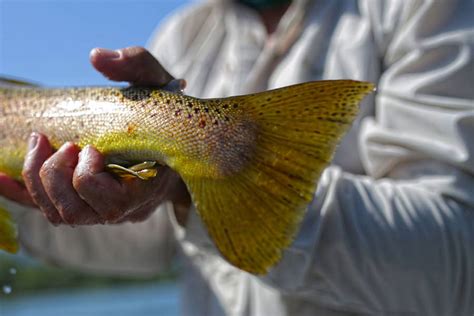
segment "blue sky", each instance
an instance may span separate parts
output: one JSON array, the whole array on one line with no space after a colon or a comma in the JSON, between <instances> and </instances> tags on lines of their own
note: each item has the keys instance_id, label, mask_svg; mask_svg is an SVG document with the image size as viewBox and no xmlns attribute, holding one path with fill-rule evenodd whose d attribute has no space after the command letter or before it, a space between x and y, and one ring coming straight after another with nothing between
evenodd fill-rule
<instances>
[{"instance_id":1,"label":"blue sky","mask_svg":"<svg viewBox=\"0 0 474 316\"><path fill-rule=\"evenodd\" d=\"M108 81L95 72L88 60L89 51L94 47L118 48L135 45L145 45L150 35L163 18L179 7L191 2L190 0L0 0L0 75L5 75L28 79L48 86L95 85L108 85Z\"/></svg>"}]
</instances>

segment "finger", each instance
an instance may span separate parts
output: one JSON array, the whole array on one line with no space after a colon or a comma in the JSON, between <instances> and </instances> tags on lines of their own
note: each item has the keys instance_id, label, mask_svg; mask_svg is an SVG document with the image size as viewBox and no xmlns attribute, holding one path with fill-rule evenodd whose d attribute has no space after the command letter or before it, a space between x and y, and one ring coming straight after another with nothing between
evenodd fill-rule
<instances>
[{"instance_id":1,"label":"finger","mask_svg":"<svg viewBox=\"0 0 474 316\"><path fill-rule=\"evenodd\" d=\"M130 222L135 223L142 222L146 220L153 214L156 209L156 206L148 204L143 206L142 206L137 209L129 214L123 217L115 223L119 223Z\"/></svg>"},{"instance_id":2,"label":"finger","mask_svg":"<svg viewBox=\"0 0 474 316\"><path fill-rule=\"evenodd\" d=\"M92 65L105 76L110 79L116 81L126 81L136 85L162 86L174 79L162 66L147 50L142 47L129 47L113 51L102 48L96 48L91 51L90 58Z\"/></svg>"},{"instance_id":3,"label":"finger","mask_svg":"<svg viewBox=\"0 0 474 316\"><path fill-rule=\"evenodd\" d=\"M89 225L103 223L102 219L98 215L89 205L79 197L72 184L73 173L78 161L78 156L80 149L72 143L66 143L44 163L39 172L42 183L46 193L53 204L58 211L63 221L70 225Z\"/></svg>"},{"instance_id":4,"label":"finger","mask_svg":"<svg viewBox=\"0 0 474 316\"><path fill-rule=\"evenodd\" d=\"M49 221L56 225L62 223L62 219L51 201L45 191L40 178L39 173L42 165L53 152L51 145L44 135L34 133L30 136L29 145L29 151L25 158L25 160L22 175L27 189L32 199Z\"/></svg>"},{"instance_id":5,"label":"finger","mask_svg":"<svg viewBox=\"0 0 474 316\"><path fill-rule=\"evenodd\" d=\"M24 186L7 175L0 172L0 195L5 197L8 199L27 206L36 206L36 205L30 196L28 191Z\"/></svg>"},{"instance_id":6,"label":"finger","mask_svg":"<svg viewBox=\"0 0 474 316\"><path fill-rule=\"evenodd\" d=\"M135 189L139 192L133 194L135 197L141 194L143 203L133 211L120 220L120 222L142 222L149 218L161 203L166 200L172 201L182 194L186 194L181 191L187 192L184 184L178 174L168 167L161 167L158 173L158 177L154 179L154 182L146 181L140 181L135 185Z\"/></svg>"},{"instance_id":7,"label":"finger","mask_svg":"<svg viewBox=\"0 0 474 316\"><path fill-rule=\"evenodd\" d=\"M74 172L72 182L74 187L82 199L95 210L102 219L108 222L115 222L122 218L128 205L128 196L118 180L104 170L104 158L94 147L88 146L81 151L79 156L79 160L76 168Z\"/></svg>"},{"instance_id":8,"label":"finger","mask_svg":"<svg viewBox=\"0 0 474 316\"><path fill-rule=\"evenodd\" d=\"M136 210L146 205L153 204L150 208L156 207L161 202L163 194L166 194L161 179L161 170L158 177L147 181L136 179L121 180L116 178L104 170L104 157L93 147L87 146L81 153L79 157L79 161L74 173L73 180L73 185L83 200L84 200L103 218L110 223L118 222Z\"/></svg>"}]
</instances>

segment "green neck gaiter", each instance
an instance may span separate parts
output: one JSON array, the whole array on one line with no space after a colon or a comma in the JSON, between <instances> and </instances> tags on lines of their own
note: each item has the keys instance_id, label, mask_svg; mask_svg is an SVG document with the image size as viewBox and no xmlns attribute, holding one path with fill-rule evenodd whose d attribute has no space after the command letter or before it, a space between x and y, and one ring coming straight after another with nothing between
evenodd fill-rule
<instances>
[{"instance_id":1,"label":"green neck gaiter","mask_svg":"<svg viewBox=\"0 0 474 316\"><path fill-rule=\"evenodd\" d=\"M289 3L293 0L238 0L238 2L256 9L258 10L260 9L264 9L288 3Z\"/></svg>"}]
</instances>

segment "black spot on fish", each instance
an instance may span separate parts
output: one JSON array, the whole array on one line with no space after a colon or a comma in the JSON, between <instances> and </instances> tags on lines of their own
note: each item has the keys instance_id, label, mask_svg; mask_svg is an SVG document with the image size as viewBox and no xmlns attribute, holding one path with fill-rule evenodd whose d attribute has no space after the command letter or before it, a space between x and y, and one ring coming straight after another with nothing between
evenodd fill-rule
<instances>
[{"instance_id":1,"label":"black spot on fish","mask_svg":"<svg viewBox=\"0 0 474 316\"><path fill-rule=\"evenodd\" d=\"M188 102L187 105L189 108L192 108L193 104L190 102Z\"/></svg>"},{"instance_id":2,"label":"black spot on fish","mask_svg":"<svg viewBox=\"0 0 474 316\"><path fill-rule=\"evenodd\" d=\"M234 109L238 108L238 104L236 103L234 103L233 106Z\"/></svg>"},{"instance_id":3,"label":"black spot on fish","mask_svg":"<svg viewBox=\"0 0 474 316\"><path fill-rule=\"evenodd\" d=\"M209 110L206 106L206 108L204 108L204 110L207 114L209 111Z\"/></svg>"},{"instance_id":4,"label":"black spot on fish","mask_svg":"<svg viewBox=\"0 0 474 316\"><path fill-rule=\"evenodd\" d=\"M194 108L194 113L197 114L199 113L200 109L198 108Z\"/></svg>"},{"instance_id":5,"label":"black spot on fish","mask_svg":"<svg viewBox=\"0 0 474 316\"><path fill-rule=\"evenodd\" d=\"M146 99L150 98L151 89L138 88L134 87L127 87L129 88L124 88L120 90L121 94L127 99L134 101L146 100Z\"/></svg>"}]
</instances>

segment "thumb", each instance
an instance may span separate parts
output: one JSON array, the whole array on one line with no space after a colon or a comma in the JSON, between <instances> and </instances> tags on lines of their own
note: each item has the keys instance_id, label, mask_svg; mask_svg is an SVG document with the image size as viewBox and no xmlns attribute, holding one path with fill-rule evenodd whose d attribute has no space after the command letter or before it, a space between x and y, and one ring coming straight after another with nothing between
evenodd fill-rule
<instances>
[{"instance_id":1,"label":"thumb","mask_svg":"<svg viewBox=\"0 0 474 316\"><path fill-rule=\"evenodd\" d=\"M174 79L153 56L144 47L129 47L121 49L115 50L110 50L103 48L94 48L90 54L90 60L93 66L106 77L114 81L126 81L134 85L164 86Z\"/></svg>"}]
</instances>

